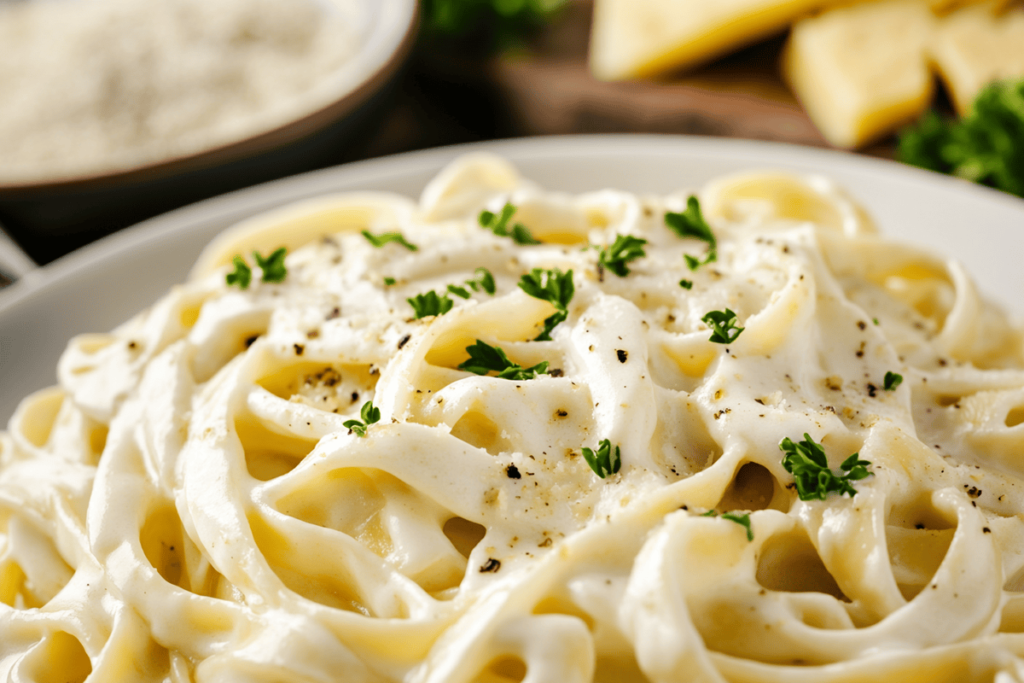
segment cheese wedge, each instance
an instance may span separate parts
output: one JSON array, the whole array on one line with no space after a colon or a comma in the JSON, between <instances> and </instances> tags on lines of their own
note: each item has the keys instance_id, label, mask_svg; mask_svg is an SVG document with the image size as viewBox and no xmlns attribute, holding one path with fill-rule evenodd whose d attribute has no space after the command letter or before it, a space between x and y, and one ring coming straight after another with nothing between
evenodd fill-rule
<instances>
[{"instance_id":1,"label":"cheese wedge","mask_svg":"<svg viewBox=\"0 0 1024 683\"><path fill-rule=\"evenodd\" d=\"M920 115L929 105L933 91L933 79L927 63L927 44L935 20L926 0L883 0L829 10L819 16L799 21L794 26L783 56L783 74L810 117L828 141L837 147L856 148L880 138Z\"/></svg>"},{"instance_id":2,"label":"cheese wedge","mask_svg":"<svg viewBox=\"0 0 1024 683\"><path fill-rule=\"evenodd\" d=\"M657 75L667 71L691 67L782 30L798 17L818 8L837 4L839 0L595 0L590 49L590 66L594 75L601 80L616 80Z\"/></svg>"},{"instance_id":3,"label":"cheese wedge","mask_svg":"<svg viewBox=\"0 0 1024 683\"><path fill-rule=\"evenodd\" d=\"M930 46L931 57L952 98L957 111L962 115L968 113L975 98L983 87L994 80L1024 77L1024 7L1015 7L999 14L997 6L988 3L963 8L940 19Z\"/></svg>"}]
</instances>

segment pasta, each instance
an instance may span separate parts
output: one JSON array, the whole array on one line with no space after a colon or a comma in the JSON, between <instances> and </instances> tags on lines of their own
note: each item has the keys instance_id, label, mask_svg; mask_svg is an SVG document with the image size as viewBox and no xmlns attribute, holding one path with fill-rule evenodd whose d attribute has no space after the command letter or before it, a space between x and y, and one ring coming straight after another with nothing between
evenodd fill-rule
<instances>
[{"instance_id":1,"label":"pasta","mask_svg":"<svg viewBox=\"0 0 1024 683\"><path fill-rule=\"evenodd\" d=\"M981 296L958 263L883 238L851 199L825 179L764 171L719 178L698 192L656 197L606 190L571 197L537 188L501 158L479 153L456 160L430 183L419 200L367 192L320 198L249 220L220 235L200 257L189 280L116 331L72 339L58 367L59 386L26 397L0 439L0 675L10 681L537 683L607 681L697 682L1024 681L1024 348L1021 329ZM285 247L284 272L267 255Z\"/></svg>"}]
</instances>

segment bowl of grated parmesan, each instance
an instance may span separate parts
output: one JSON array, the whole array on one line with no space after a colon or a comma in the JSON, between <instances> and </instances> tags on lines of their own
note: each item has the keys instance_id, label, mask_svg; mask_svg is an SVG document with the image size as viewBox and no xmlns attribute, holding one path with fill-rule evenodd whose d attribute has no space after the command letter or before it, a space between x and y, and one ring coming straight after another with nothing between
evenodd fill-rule
<instances>
[{"instance_id":1,"label":"bowl of grated parmesan","mask_svg":"<svg viewBox=\"0 0 1024 683\"><path fill-rule=\"evenodd\" d=\"M0 0L0 93L0 220L37 260L44 261L124 225L204 197L331 163L369 120L411 47L417 20L417 0L166 0L154 3L143 0Z\"/></svg>"}]
</instances>

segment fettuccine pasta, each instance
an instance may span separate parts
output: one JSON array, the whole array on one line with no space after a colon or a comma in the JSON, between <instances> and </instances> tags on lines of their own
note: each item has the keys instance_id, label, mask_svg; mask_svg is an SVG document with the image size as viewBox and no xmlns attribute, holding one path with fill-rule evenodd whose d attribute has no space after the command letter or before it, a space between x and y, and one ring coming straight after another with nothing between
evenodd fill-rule
<instances>
[{"instance_id":1,"label":"fettuccine pasta","mask_svg":"<svg viewBox=\"0 0 1024 683\"><path fill-rule=\"evenodd\" d=\"M290 206L230 228L206 249L188 281L115 331L73 338L58 367L59 385L26 398L0 438L0 677L6 681L539 683L636 682L762 683L1024 681L1024 347L1020 328L981 296L958 262L884 238L847 195L822 178L758 171L717 179L698 191L655 197L607 189L573 197L536 187L500 158L480 153L454 161L427 186L418 202L391 194L342 194Z\"/></svg>"}]
</instances>

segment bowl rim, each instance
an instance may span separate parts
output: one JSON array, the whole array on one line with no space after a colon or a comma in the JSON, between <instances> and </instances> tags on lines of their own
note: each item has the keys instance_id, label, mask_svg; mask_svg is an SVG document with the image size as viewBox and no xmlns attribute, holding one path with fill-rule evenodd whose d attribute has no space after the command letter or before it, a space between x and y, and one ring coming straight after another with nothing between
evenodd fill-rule
<instances>
[{"instance_id":1,"label":"bowl rim","mask_svg":"<svg viewBox=\"0 0 1024 683\"><path fill-rule=\"evenodd\" d=\"M331 75L335 81L340 80L340 92L330 101L286 122L275 125L251 136L213 145L194 152L181 154L105 172L88 172L76 175L56 176L49 180L5 183L0 182L0 200L23 199L38 195L94 191L155 181L186 172L195 167L203 168L225 164L282 147L317 132L366 101L398 71L413 48L420 19L419 0L361 0L360 4L372 11L373 21L364 41L374 49L359 52ZM350 77L338 79L339 73Z\"/></svg>"}]
</instances>

